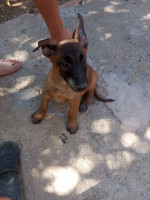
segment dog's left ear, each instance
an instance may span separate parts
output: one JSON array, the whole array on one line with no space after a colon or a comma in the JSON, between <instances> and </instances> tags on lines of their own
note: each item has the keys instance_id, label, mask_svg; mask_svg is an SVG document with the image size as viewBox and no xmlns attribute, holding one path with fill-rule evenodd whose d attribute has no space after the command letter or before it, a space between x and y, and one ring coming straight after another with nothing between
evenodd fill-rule
<instances>
[{"instance_id":1,"label":"dog's left ear","mask_svg":"<svg viewBox=\"0 0 150 200\"><path fill-rule=\"evenodd\" d=\"M42 52L44 56L49 57L55 54L58 48L57 42L55 40L48 38L49 39L40 40L38 43L38 47L33 50L34 53L36 51L40 48L42 48Z\"/></svg>"},{"instance_id":2,"label":"dog's left ear","mask_svg":"<svg viewBox=\"0 0 150 200\"><path fill-rule=\"evenodd\" d=\"M88 42L86 34L84 28L84 22L82 17L78 12L78 23L77 27L73 33L72 37L73 39L77 39L78 40L80 45L82 46L80 47L87 48L88 46Z\"/></svg>"}]
</instances>

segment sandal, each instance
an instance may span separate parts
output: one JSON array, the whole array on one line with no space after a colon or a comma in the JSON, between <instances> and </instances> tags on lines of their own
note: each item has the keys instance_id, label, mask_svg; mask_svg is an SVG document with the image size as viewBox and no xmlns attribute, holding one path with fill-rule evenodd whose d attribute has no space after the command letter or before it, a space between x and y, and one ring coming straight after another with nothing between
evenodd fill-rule
<instances>
[{"instance_id":1,"label":"sandal","mask_svg":"<svg viewBox=\"0 0 150 200\"><path fill-rule=\"evenodd\" d=\"M18 146L12 142L6 142L0 146L0 197L8 197L12 200L24 200L24 195L23 191L21 175L20 166L20 161L19 156L20 158L20 152Z\"/></svg>"}]
</instances>

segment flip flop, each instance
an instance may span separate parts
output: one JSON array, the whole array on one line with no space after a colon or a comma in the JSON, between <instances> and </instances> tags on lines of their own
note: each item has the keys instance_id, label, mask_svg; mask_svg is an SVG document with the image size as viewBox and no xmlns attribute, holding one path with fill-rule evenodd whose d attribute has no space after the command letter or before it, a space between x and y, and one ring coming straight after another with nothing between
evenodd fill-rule
<instances>
[{"instance_id":1,"label":"flip flop","mask_svg":"<svg viewBox=\"0 0 150 200\"><path fill-rule=\"evenodd\" d=\"M10 142L6 142L0 146L0 197L7 197L11 199L12 200L24 200L24 194L23 190L21 173L20 168L20 153L19 148L16 143Z\"/></svg>"}]
</instances>

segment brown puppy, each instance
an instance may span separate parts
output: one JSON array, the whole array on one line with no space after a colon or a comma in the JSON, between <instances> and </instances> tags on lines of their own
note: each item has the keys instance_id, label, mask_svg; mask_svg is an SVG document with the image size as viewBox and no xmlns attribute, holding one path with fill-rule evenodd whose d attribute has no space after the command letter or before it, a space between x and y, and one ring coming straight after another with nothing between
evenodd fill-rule
<instances>
[{"instance_id":1,"label":"brown puppy","mask_svg":"<svg viewBox=\"0 0 150 200\"><path fill-rule=\"evenodd\" d=\"M44 85L42 97L40 106L38 110L32 115L32 120L33 124L40 123L44 116L48 108L48 104L51 98L54 98L57 102L70 101L70 110L68 114L68 122L67 129L70 133L74 133L78 130L78 126L77 117L78 110L81 112L85 112L87 109L93 94L95 95L97 99L106 102L114 101L111 99L106 99L101 96L96 86L97 80L97 74L86 62L86 54L88 43L86 35L84 29L84 24L82 16L78 13L78 24L76 29L73 34L72 39L64 40L58 43L52 39L48 39L42 40L38 42L38 47L32 51L38 50L41 46L43 55L50 59L52 63L52 68L49 73L47 77Z\"/></svg>"}]
</instances>

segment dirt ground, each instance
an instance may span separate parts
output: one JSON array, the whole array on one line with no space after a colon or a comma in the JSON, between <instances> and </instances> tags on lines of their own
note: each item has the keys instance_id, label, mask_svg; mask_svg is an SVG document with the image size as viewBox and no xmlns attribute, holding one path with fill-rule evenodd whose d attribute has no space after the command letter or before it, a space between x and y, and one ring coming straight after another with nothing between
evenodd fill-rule
<instances>
[{"instance_id":1,"label":"dirt ground","mask_svg":"<svg viewBox=\"0 0 150 200\"><path fill-rule=\"evenodd\" d=\"M1 0L0 5L0 24L1 24L11 19L18 17L18 16L23 14L26 13L33 13L38 12L36 7L32 0L10 0L9 3L10 1L10 6L7 5L7 0ZM58 0L58 4L60 5L68 1L66 0Z\"/></svg>"}]
</instances>

